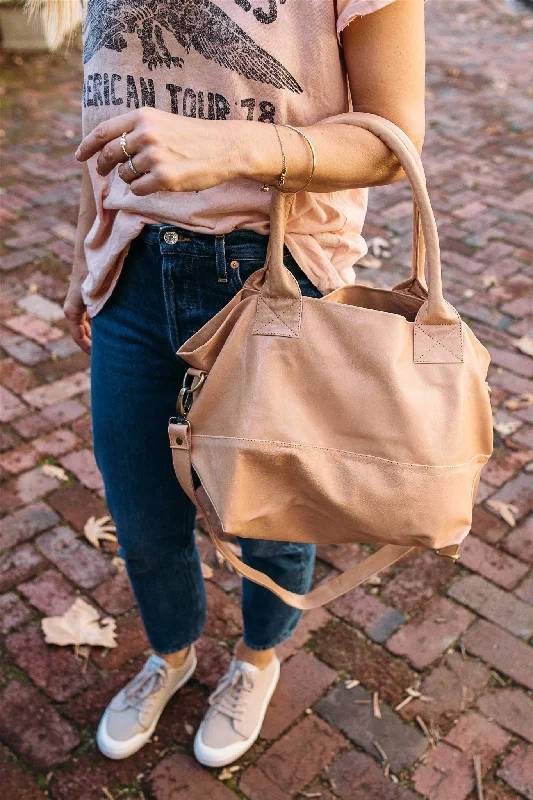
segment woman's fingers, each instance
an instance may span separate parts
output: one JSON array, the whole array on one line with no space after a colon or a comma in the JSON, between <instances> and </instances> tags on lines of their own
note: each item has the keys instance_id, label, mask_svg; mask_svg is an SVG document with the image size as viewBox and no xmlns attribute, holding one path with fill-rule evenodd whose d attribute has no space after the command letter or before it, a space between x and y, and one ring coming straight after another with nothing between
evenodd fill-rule
<instances>
[{"instance_id":1,"label":"woman's fingers","mask_svg":"<svg viewBox=\"0 0 533 800\"><path fill-rule=\"evenodd\" d=\"M68 324L71 335L74 340L83 351L90 354L91 350L91 327L88 319L80 318L76 320L72 318L67 318Z\"/></svg>"},{"instance_id":2,"label":"woman's fingers","mask_svg":"<svg viewBox=\"0 0 533 800\"><path fill-rule=\"evenodd\" d=\"M129 132L133 131L139 114L136 110L101 123L82 140L75 154L76 158L82 162L87 160L105 147L110 142L119 138L124 131Z\"/></svg>"},{"instance_id":3,"label":"woman's fingers","mask_svg":"<svg viewBox=\"0 0 533 800\"><path fill-rule=\"evenodd\" d=\"M96 168L98 173L102 176L107 176L117 164L127 161L127 158L122 148L120 139L116 139L107 143L100 152L97 160L97 164ZM131 145L127 139L127 151L131 154L130 149Z\"/></svg>"}]
</instances>

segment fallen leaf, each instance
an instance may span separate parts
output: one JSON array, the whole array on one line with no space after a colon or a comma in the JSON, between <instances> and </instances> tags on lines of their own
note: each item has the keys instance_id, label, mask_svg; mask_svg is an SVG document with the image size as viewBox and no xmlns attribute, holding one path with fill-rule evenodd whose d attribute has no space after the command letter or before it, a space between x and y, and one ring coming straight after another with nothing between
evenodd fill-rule
<instances>
[{"instance_id":1,"label":"fallen leaf","mask_svg":"<svg viewBox=\"0 0 533 800\"><path fill-rule=\"evenodd\" d=\"M63 468L56 465L50 464L43 464L41 467L41 472L48 477L52 477L64 482L68 480L68 476L66 472Z\"/></svg>"},{"instance_id":2,"label":"fallen leaf","mask_svg":"<svg viewBox=\"0 0 533 800\"><path fill-rule=\"evenodd\" d=\"M111 517L107 515L99 518L92 516L87 520L84 526L84 534L87 539L95 548L100 549L100 541L111 541L116 542L117 538L114 532L117 529L111 521Z\"/></svg>"},{"instance_id":3,"label":"fallen leaf","mask_svg":"<svg viewBox=\"0 0 533 800\"><path fill-rule=\"evenodd\" d=\"M503 420L499 421L493 418L493 427L501 436L505 437L510 436L518 430L523 424L521 421L515 420Z\"/></svg>"},{"instance_id":4,"label":"fallen leaf","mask_svg":"<svg viewBox=\"0 0 533 800\"><path fill-rule=\"evenodd\" d=\"M357 261L357 266L361 266L370 269L380 269L382 265L381 260L370 253L368 253Z\"/></svg>"},{"instance_id":5,"label":"fallen leaf","mask_svg":"<svg viewBox=\"0 0 533 800\"><path fill-rule=\"evenodd\" d=\"M489 276L484 276L482 279L483 287L486 289L493 287L498 285L498 281L496 276L492 275L487 275Z\"/></svg>"},{"instance_id":6,"label":"fallen leaf","mask_svg":"<svg viewBox=\"0 0 533 800\"><path fill-rule=\"evenodd\" d=\"M526 336L522 336L519 340L515 340L514 345L515 347L525 354L533 357L533 338Z\"/></svg>"},{"instance_id":7,"label":"fallen leaf","mask_svg":"<svg viewBox=\"0 0 533 800\"><path fill-rule=\"evenodd\" d=\"M224 768L217 776L218 780L222 781L226 781L232 778L233 773L227 768Z\"/></svg>"},{"instance_id":8,"label":"fallen leaf","mask_svg":"<svg viewBox=\"0 0 533 800\"><path fill-rule=\"evenodd\" d=\"M473 297L474 295L474 291L471 289L467 289L463 291L463 295L462 296L467 299L469 299Z\"/></svg>"},{"instance_id":9,"label":"fallen leaf","mask_svg":"<svg viewBox=\"0 0 533 800\"><path fill-rule=\"evenodd\" d=\"M39 286L38 288L38 284L34 283L30 283L28 287L28 291L30 294L34 294L37 293Z\"/></svg>"},{"instance_id":10,"label":"fallen leaf","mask_svg":"<svg viewBox=\"0 0 533 800\"><path fill-rule=\"evenodd\" d=\"M493 510L511 527L515 527L516 524L515 515L519 513L519 509L515 505L502 502L504 501L492 500L487 500L487 506Z\"/></svg>"},{"instance_id":11,"label":"fallen leaf","mask_svg":"<svg viewBox=\"0 0 533 800\"><path fill-rule=\"evenodd\" d=\"M504 406L510 410L519 410L533 405L533 393L523 393L514 398L511 398L504 402Z\"/></svg>"},{"instance_id":12,"label":"fallen leaf","mask_svg":"<svg viewBox=\"0 0 533 800\"><path fill-rule=\"evenodd\" d=\"M390 257L389 246L389 242L385 239L381 237L372 237L368 242L368 247L372 255L377 258L386 258Z\"/></svg>"},{"instance_id":13,"label":"fallen leaf","mask_svg":"<svg viewBox=\"0 0 533 800\"><path fill-rule=\"evenodd\" d=\"M110 617L101 618L98 611L81 598L77 598L67 611L61 616L46 617L41 620L41 625L47 643L63 646L70 645L88 645L110 648L116 647L116 624L114 619Z\"/></svg>"},{"instance_id":14,"label":"fallen leaf","mask_svg":"<svg viewBox=\"0 0 533 800\"><path fill-rule=\"evenodd\" d=\"M346 689L350 690L350 689L354 688L360 684L360 680L347 680L344 685Z\"/></svg>"},{"instance_id":15,"label":"fallen leaf","mask_svg":"<svg viewBox=\"0 0 533 800\"><path fill-rule=\"evenodd\" d=\"M123 572L125 569L125 560L119 556L113 556L111 560L112 564L119 573Z\"/></svg>"},{"instance_id":16,"label":"fallen leaf","mask_svg":"<svg viewBox=\"0 0 533 800\"><path fill-rule=\"evenodd\" d=\"M214 573L212 568L203 562L201 562L201 567L202 575L204 579L209 580L213 578Z\"/></svg>"}]
</instances>

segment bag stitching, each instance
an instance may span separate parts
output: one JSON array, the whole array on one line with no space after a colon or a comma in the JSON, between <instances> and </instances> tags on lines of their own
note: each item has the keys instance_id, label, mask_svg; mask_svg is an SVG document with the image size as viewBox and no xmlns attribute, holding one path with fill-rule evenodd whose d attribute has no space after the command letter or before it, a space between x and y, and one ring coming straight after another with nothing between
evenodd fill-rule
<instances>
[{"instance_id":1,"label":"bag stitching","mask_svg":"<svg viewBox=\"0 0 533 800\"><path fill-rule=\"evenodd\" d=\"M440 345L448 352L459 362L463 362L463 350L462 331L461 324L452 323L453 326L459 328L460 356L455 353L447 347L442 342L437 340L424 329L431 326L425 326L415 323L415 336L417 328L435 343L430 348L423 353L420 353L416 356L415 361L420 361L426 357L437 345ZM443 341L453 334L453 329L444 337ZM446 363L444 362L433 362L436 363Z\"/></svg>"},{"instance_id":2,"label":"bag stitching","mask_svg":"<svg viewBox=\"0 0 533 800\"><path fill-rule=\"evenodd\" d=\"M271 444L300 449L311 449L343 454L353 457L389 463L399 466L416 467L431 470L452 470L469 465L473 461L480 458L490 459L490 454L478 454L471 457L468 461L453 465L428 465L406 462L400 462L382 457L348 451L338 448L332 448L314 445L284 442L276 440L240 437L224 436L209 434L192 434L193 438L220 439L235 441L252 442L260 444Z\"/></svg>"}]
</instances>

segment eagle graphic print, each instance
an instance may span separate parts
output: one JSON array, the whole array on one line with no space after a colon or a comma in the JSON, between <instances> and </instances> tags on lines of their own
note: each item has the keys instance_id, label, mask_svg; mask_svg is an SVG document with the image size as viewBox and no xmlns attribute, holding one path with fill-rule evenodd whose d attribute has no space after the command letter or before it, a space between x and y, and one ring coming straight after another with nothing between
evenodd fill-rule
<instances>
[{"instance_id":1,"label":"eagle graphic print","mask_svg":"<svg viewBox=\"0 0 533 800\"><path fill-rule=\"evenodd\" d=\"M303 91L299 83L283 65L255 42L221 7L210 0L90 0L85 24L84 63L88 62L103 48L120 53L128 47L128 37L137 36L142 46L142 61L150 71L162 68L183 67L184 59L179 49L187 55L192 49L205 58L246 78L296 93ZM270 0L268 13L254 8L254 17L265 24L276 20L277 6L275 0ZM246 0L235 0L236 4L245 10L250 10L251 4ZM180 47L173 53L175 41Z\"/></svg>"}]
</instances>

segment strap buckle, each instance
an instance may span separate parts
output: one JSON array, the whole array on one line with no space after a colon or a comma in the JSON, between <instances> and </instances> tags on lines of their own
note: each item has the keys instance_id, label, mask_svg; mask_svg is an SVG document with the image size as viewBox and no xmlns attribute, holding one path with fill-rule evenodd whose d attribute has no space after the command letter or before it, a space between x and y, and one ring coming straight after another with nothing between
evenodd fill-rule
<instances>
[{"instance_id":1,"label":"strap buckle","mask_svg":"<svg viewBox=\"0 0 533 800\"><path fill-rule=\"evenodd\" d=\"M202 372L199 376L187 372L184 377L182 388L179 393L176 405L176 410L180 419L186 419L189 412L192 406L194 392L200 389L206 380L207 374ZM195 378L198 378L197 384L193 385Z\"/></svg>"}]
</instances>

